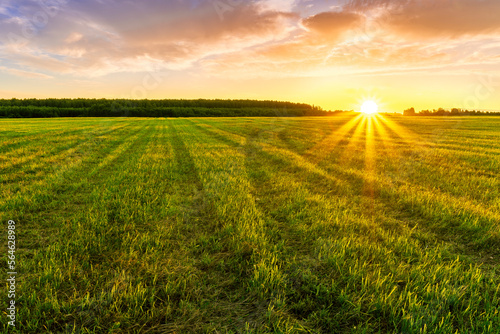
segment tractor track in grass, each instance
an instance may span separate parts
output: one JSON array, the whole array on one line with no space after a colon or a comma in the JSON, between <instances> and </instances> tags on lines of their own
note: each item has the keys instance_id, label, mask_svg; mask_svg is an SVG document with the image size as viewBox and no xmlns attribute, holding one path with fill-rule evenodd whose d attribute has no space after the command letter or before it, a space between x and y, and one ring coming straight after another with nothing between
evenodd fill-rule
<instances>
[{"instance_id":1,"label":"tractor track in grass","mask_svg":"<svg viewBox=\"0 0 500 334\"><path fill-rule=\"evenodd\" d=\"M22 161L5 166L2 166L0 174L2 177L2 183L7 184L17 182L22 180L27 181L34 181L41 178L45 175L44 173L43 165L50 165L56 162L70 158L72 158L74 153L77 154L78 150L90 142L99 141L102 137L114 132L121 128L123 128L125 125L118 127L114 127L110 130L98 133L86 134L85 138L80 138L71 144L64 143L63 141L68 139L64 138L57 140L66 145L56 146L47 151L37 149L41 144L37 142L37 146L33 146L33 150L37 150L39 152L24 157ZM12 172L21 169L26 169L25 174L21 175ZM22 168L28 165L34 165L40 165L40 167L32 168ZM12 176L9 180L8 175L11 171Z\"/></svg>"},{"instance_id":2,"label":"tractor track in grass","mask_svg":"<svg viewBox=\"0 0 500 334\"><path fill-rule=\"evenodd\" d=\"M66 174L61 180L60 184L52 184L48 191L48 197L52 191L60 192L58 187L69 183L76 186L70 187L65 187L63 192L65 196L64 205L65 212L61 213L57 220L52 219L46 229L40 230L41 238L47 238L55 232L56 237L50 236L49 254L53 253L52 257L58 261L64 261L74 262L77 252L71 251L71 244L65 244L76 235L86 234L91 245L98 237L102 226L90 224L81 224L77 227L68 223L75 217L79 217L90 207L94 206L97 202L87 199L92 197L90 193L99 188L112 193L114 188L127 178L127 173L116 173L124 163L133 163L143 152L143 148L147 146L151 135L148 126L141 126L134 130L125 131L114 141L114 145L108 146L102 143L108 150L99 150L100 155L93 155L85 161L78 164L78 169L69 170L70 175ZM79 266L88 263L94 266L113 259L110 252L121 247L122 243L114 243L105 247L101 244L95 244L96 249L91 252L91 248L86 251L80 251L84 256L79 262L83 261ZM109 219L105 234L116 237L127 230L127 226L116 225L116 220ZM50 328L57 331L67 329L67 322L55 319ZM42 211L32 213L32 219L37 222L42 221L47 214ZM86 287L81 293L89 292L92 300L99 297L95 294L94 288ZM58 298L63 304L65 297L63 287ZM94 317L87 312L86 319L92 324ZM37 251L31 256L35 259L40 257ZM74 183L86 183L84 189ZM41 271L44 266L43 261L38 263ZM89 171L95 173L92 177L88 178ZM84 180L78 178L77 175L86 176ZM113 208L104 206L105 212ZM68 269L68 273L74 272L75 268ZM47 243L42 241L38 242L40 246ZM99 286L99 281L94 281L95 286ZM72 305L65 306L71 309ZM29 281L28 275L25 279ZM79 321L76 317L72 319ZM50 216L46 216L48 221ZM29 220L24 223L29 224Z\"/></svg>"},{"instance_id":3,"label":"tractor track in grass","mask_svg":"<svg viewBox=\"0 0 500 334\"><path fill-rule=\"evenodd\" d=\"M167 130L178 176L174 179L177 183L178 194L182 194L183 200L176 206L180 210L181 218L174 228L174 235L178 235L172 255L175 259L184 259L184 268L179 270L176 275L193 277L193 282L196 286L195 296L191 297L192 302L200 306L200 311L197 315L195 322L190 318L177 321L175 325L162 322L151 328L146 332L157 333L165 331L180 331L195 332L199 330L201 325L210 326L215 321L219 321L219 328L231 328L243 318L251 314L256 305L252 300L242 300L234 297L236 287L234 279L231 274L232 269L225 262L232 261L232 255L224 240L226 238L221 231L214 210L214 200L208 197L206 186L210 179L210 175L200 174L200 161L193 157L194 153L199 154L202 147L206 142L200 143L196 140L196 136L187 128L184 120L168 121ZM190 298L190 294L186 291L175 296L175 300L170 297L177 307L185 300ZM209 298L217 300L217 304L207 308L203 307L203 301ZM223 320L223 314L234 322ZM190 245L183 249L181 245ZM171 315L168 319L175 320Z\"/></svg>"},{"instance_id":4,"label":"tractor track in grass","mask_svg":"<svg viewBox=\"0 0 500 334\"><path fill-rule=\"evenodd\" d=\"M224 276L230 273L238 278L240 287L235 286L234 281L224 288L229 290L229 295L221 295L222 305L233 305L230 317L236 321L227 328L234 328L235 323L242 327L246 321L251 327L260 328L265 325L265 311L275 300L270 294L266 302L267 287L263 287L264 296L258 297L255 292L248 291L248 297L242 301L240 296L235 299L230 296L242 289L246 290L245 285L253 286L260 278L255 270L264 270L275 255L274 245L268 244L265 223L266 218L258 210L255 205L255 199L252 195L251 186L247 181L244 163L244 150L236 144L226 146L231 143L220 136L211 136L211 140L200 141L198 133L207 133L203 126L188 129L185 124L181 132L183 137L189 136L192 140L186 143L188 151L207 152L207 155L196 156L194 162L199 171L205 194L209 202L215 209L214 221L210 223L212 236L208 241L203 236L201 240L206 249L200 249L201 254L213 258L211 266L215 266L214 270L225 262L230 263L233 268L222 266L219 275ZM238 199L231 199L232 203L225 203L226 195L233 193ZM219 153L217 147L225 151L224 156ZM245 212L240 212L238 207L244 208ZM234 301L227 300L228 297Z\"/></svg>"},{"instance_id":5,"label":"tractor track in grass","mask_svg":"<svg viewBox=\"0 0 500 334\"><path fill-rule=\"evenodd\" d=\"M337 164L331 165L324 171L318 166L306 168L301 156L290 150L285 151L277 146L258 142L262 150L272 155L278 153L274 159L279 158L273 163L279 163L282 158L283 171L291 167L283 161L288 161L304 170L295 175L302 175L302 183L308 179L304 175L304 171L312 171L319 181L312 181L309 177L310 189L319 195L329 195L336 186L331 184L330 176L334 175L352 184L353 178L357 179L358 187L367 182L375 184L375 191L380 194L385 194L389 199L384 198L376 201L383 207L395 209L399 213L393 218L404 217L408 220L408 208L414 207L418 210L412 212L418 216L413 216L409 221L423 228L429 229L438 239L444 242L451 242L462 252L478 263L484 263L489 267L494 264L500 248L500 239L497 232L499 225L490 225L496 222L500 222L500 217L492 212L488 208L467 199L457 197L435 189L423 188L419 184L417 193L413 190L416 185L402 184L396 187L386 179L378 177L374 179L365 174L362 170L349 168L349 169ZM222 139L234 146L242 144L243 137L236 133L211 126L204 126L205 131L220 132L214 135L217 138L224 138L223 133L235 139ZM436 224L435 220L429 224L428 219L441 215L444 210L449 210L448 215L441 218L441 224ZM438 206L429 207L429 201L424 198L429 196ZM465 221L470 223L463 223L464 217L469 217ZM324 157L323 161L328 161L328 157ZM318 179L325 178L326 183ZM477 246L481 249L480 255ZM491 232L485 235L485 231ZM478 226L475 221L480 222ZM345 192L345 188L341 192Z\"/></svg>"},{"instance_id":6,"label":"tractor track in grass","mask_svg":"<svg viewBox=\"0 0 500 334\"><path fill-rule=\"evenodd\" d=\"M107 147L104 142L96 145L87 141L79 147L79 154L65 157L67 164L57 166L50 174L47 174L38 180L32 182L27 186L8 194L8 197L4 197L0 206L3 212L16 211L15 217L19 217L19 219L24 220L26 216L38 211L44 206L51 203L56 205L57 192L68 191L68 187L71 183L72 191L76 191L77 186L75 186L72 179L74 175L78 174L80 180L83 184L81 172L86 169L85 165L92 165L95 157L102 153L106 154L107 149L112 149L113 145ZM76 153L76 150L71 150L66 152L67 154ZM19 211L15 208L27 208L27 210ZM106 147L104 150L97 149L100 147ZM127 138L122 138L123 142L127 141ZM75 199L83 196L76 196Z\"/></svg>"},{"instance_id":7,"label":"tractor track in grass","mask_svg":"<svg viewBox=\"0 0 500 334\"><path fill-rule=\"evenodd\" d=\"M51 174L48 174L36 183L24 188L20 191L16 193L14 197L3 201L2 208L4 212L13 211L18 218L17 219L27 226L39 227L45 229L40 231L39 235L36 235L33 241L27 239L24 243L27 251L27 255L34 249L50 240L55 240L54 236L59 234L59 230L57 226L58 222L53 221L51 218L55 213L66 215L72 211L76 212L84 207L89 194L81 187L81 183L86 183L86 169L83 165L90 167L94 165L93 159L98 157L87 154L79 155L77 159L72 159L70 165L65 166ZM15 209L21 207L28 207L27 211L19 211ZM114 149L112 145L107 147L109 153ZM33 193L30 198L25 195L29 193ZM106 152L106 150L99 150L100 154ZM61 200L60 194L65 194ZM73 196L68 196L69 193L73 193ZM73 175L79 175L76 179ZM124 132L125 135L130 132Z\"/></svg>"},{"instance_id":8,"label":"tractor track in grass","mask_svg":"<svg viewBox=\"0 0 500 334\"><path fill-rule=\"evenodd\" d=\"M425 325L432 333L489 332L498 327L498 259L496 234L498 209L487 205L494 199L494 192L482 195L491 183L473 170L482 166L488 156L481 155L468 166L454 165L453 152L432 152L440 146L419 142L428 131L427 121L419 119L408 125L407 137L379 129L365 135L368 126L362 126L353 141L356 126L349 128L349 118L288 119L275 128L275 119L126 119L115 132L109 121L99 130L112 132L93 142L83 143L70 154L64 150L58 156L64 163L53 170L50 159L44 159L46 176L13 193L3 192L2 217L20 221L19 249L23 279L18 288L23 299L18 314L25 333L52 332L145 332L149 333L250 332L376 333L419 332ZM378 153L367 164L365 149ZM51 121L39 120L36 129ZM428 182L422 176L434 171ZM450 182L464 176L464 182ZM368 183L373 192L365 191Z\"/></svg>"},{"instance_id":9,"label":"tractor track in grass","mask_svg":"<svg viewBox=\"0 0 500 334\"><path fill-rule=\"evenodd\" d=\"M46 138L50 134L51 136L50 141L58 141L60 137L73 134L84 133L92 129L95 129L95 125L93 124L84 127L80 127L77 129L54 131L57 128L43 128L44 132L38 133L39 134L27 135L23 134L16 137L19 140L12 140L6 141L0 145L0 152L3 154L14 154L16 149L24 149L25 145L31 142L37 142L38 140Z\"/></svg>"},{"instance_id":10,"label":"tractor track in grass","mask_svg":"<svg viewBox=\"0 0 500 334\"><path fill-rule=\"evenodd\" d=\"M252 137L246 137L245 154L245 164L246 174L251 182L251 186L250 190L257 206L265 221L265 232L271 243L276 245L280 250L278 258L278 264L283 271L282 278L285 283L293 286L300 285L301 278L297 277L301 270L312 270L317 273L319 269L315 263L314 259L313 250L310 245L308 248L300 247L304 240L304 229L298 221L292 222L288 216L278 216L273 212L276 208L276 202L280 208L286 204L280 200L281 196L278 194L267 194L267 190L274 189L272 178L263 182L256 181L254 174L261 169L272 170L258 167L269 167L269 159L263 159L263 153L257 145ZM237 149L241 148L239 144L218 133L213 133L212 129L212 134L213 138L222 143L228 143ZM300 316L297 320L297 326L306 319ZM286 263L293 257L294 264L290 266ZM204 132L210 131L211 127L203 127ZM273 303L276 296L270 296L271 304ZM283 170L280 170L280 178L285 174ZM269 201L272 197L274 204ZM294 180L294 184L300 184ZM285 175L296 175L292 173Z\"/></svg>"},{"instance_id":11,"label":"tractor track in grass","mask_svg":"<svg viewBox=\"0 0 500 334\"><path fill-rule=\"evenodd\" d=\"M368 181L368 176L358 169L347 168L346 167L335 164L326 166L324 172L321 168L321 164L317 166L320 175L324 174L324 173L332 175L341 176L343 175L352 181L352 177L356 177L360 183ZM451 194L442 193L442 196L446 196L445 202L455 199L463 202L464 200L468 207L474 212L483 214L484 212L492 221L500 219L495 215L488 214L488 209L478 204L474 204L466 199L456 197ZM301 166L301 156L291 149L283 149L276 145L265 143L260 143L266 151L273 150L283 150L281 156L295 158ZM213 134L216 136L221 136L220 133L226 133L231 137L240 139L231 139L230 142L234 145L242 145L242 136L236 133L207 125L206 130L219 131L219 134ZM383 179L378 176L374 176L378 179L374 180L379 184L381 189L392 186L388 181ZM322 161L329 161L328 156L325 156ZM411 184L405 183L405 185L412 186Z\"/></svg>"}]
</instances>

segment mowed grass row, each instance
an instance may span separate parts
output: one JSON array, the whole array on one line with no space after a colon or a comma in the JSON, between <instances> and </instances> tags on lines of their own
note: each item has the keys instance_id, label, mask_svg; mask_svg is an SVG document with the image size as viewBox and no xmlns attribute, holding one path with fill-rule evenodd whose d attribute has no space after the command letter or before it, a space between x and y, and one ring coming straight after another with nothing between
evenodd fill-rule
<instances>
[{"instance_id":1,"label":"mowed grass row","mask_svg":"<svg viewBox=\"0 0 500 334\"><path fill-rule=\"evenodd\" d=\"M494 118L422 118L341 116L329 118L148 119L2 120L0 213L2 221L17 220L18 243L17 330L22 333L129 333L210 333L214 332L279 333L309 332L314 333L500 333L498 260L499 256L500 191L500 122ZM7 301L6 284L0 293L5 306Z\"/></svg>"},{"instance_id":2,"label":"mowed grass row","mask_svg":"<svg viewBox=\"0 0 500 334\"><path fill-rule=\"evenodd\" d=\"M264 189L270 190L272 184L285 175L289 169L292 176L291 180L282 183L282 193L291 193L292 198L297 199L297 192L293 186L293 180L297 180L301 176L307 179L297 183L302 187L306 184L308 178L312 183L310 187L311 191L327 196L330 203L332 196L340 195L341 198L349 198L349 204L340 210L346 212L346 207L352 210L357 202L362 205L355 211L369 217L368 221L377 222L362 229L362 235L367 236L374 232L375 244L379 247L384 238L391 245L390 249L379 251L381 264L389 260L387 256L395 251L393 247L397 244L390 235L382 238L384 231L381 227L386 229L392 233L403 234L402 239L405 248L409 246L409 238L401 231L406 224L410 224L414 238L422 242L410 248L412 253L419 249L429 247L429 240L435 248L442 239L436 232L442 233L446 232L446 237L458 238L459 242L444 243L439 251L430 253L426 252L425 257L431 256L440 258L444 256L451 260L457 256L463 255L464 251L456 251L465 247L470 248L466 241L477 244L486 239L486 243L472 250L468 249L466 253L481 257L481 251L486 251L492 260L498 252L498 242L496 238L498 230L498 220L490 219L494 215L493 211L487 213L486 218L479 214L474 215L474 219L482 219L490 224L483 229L478 228L468 229L468 222L460 212L454 214L453 210L460 206L456 204L461 198L449 203L450 209L444 203L433 204L434 198L429 201L427 197L429 190L418 192L422 198L414 198L409 190L415 188L416 184L409 186L405 184L399 187L393 186L387 180L382 169L381 176L377 176L375 180L370 180L370 173L364 169L364 164L353 168L353 161L363 162L363 159L356 159L355 153L348 164L332 164L331 160L346 154L342 149L336 154L329 158L324 151L321 157L325 160L319 165L324 165L326 169L333 169L328 175L334 175L337 179L333 179L324 175L324 169L318 167L313 169L305 163L301 157L290 153L290 151L277 149L268 144L258 136L258 125L255 129L249 129L248 133L257 132L255 137L264 151L269 152L270 161L262 166L264 170L269 170L269 166L277 166L281 161L281 165L275 175L266 180ZM421 320L409 326L403 321L397 328L402 328L410 332L418 331L425 325L436 330L441 327L445 332L453 330L452 318L448 328L444 322L440 323L429 321L424 315ZM445 304L434 308L425 308L427 315L437 321L443 320L443 318L435 314L437 310L448 310L452 313L461 313L446 305L449 299L454 300L454 296L441 299ZM307 211L311 214L312 225L321 226L317 223L320 217L319 212L322 208L326 208L328 204L322 204L316 209L304 210L305 203L299 202L300 204L296 206L296 210ZM359 188L353 192L359 194L366 191L367 184L373 187L381 187L377 191L377 195L367 199L366 196L352 196L352 187ZM457 277L449 280L460 285L463 268L455 267ZM359 230L360 226L349 230L344 242L353 241L353 231ZM346 143L348 150L347 155L352 155L356 150L356 144ZM275 193L269 201L271 207L284 207L276 203L277 197ZM424 208L430 211L430 214L413 214L416 208ZM238 135L244 129L238 129L228 135L238 140L238 136L242 140L242 136ZM497 304L491 304L492 318L496 320ZM423 278L422 287L429 288L427 280ZM314 233L311 241L321 236L320 232ZM421 275L430 274L427 270L418 269ZM371 243L360 242L360 248L366 247ZM401 262L402 258L396 257L393 263L397 264ZM403 269L398 267L391 274L400 273ZM344 226L349 219L344 216L341 220ZM422 224L422 231L415 230L417 224ZM357 305L370 305L369 299ZM393 310L402 310L401 305L396 304ZM440 288L439 282L434 282L437 292ZM345 313L339 311L340 319L345 318ZM458 228L452 230L455 223L463 225ZM354 221L363 221L363 217L355 217ZM285 219L287 226L294 219ZM302 232L299 237L303 240L306 234ZM218 128L215 132L220 135L223 131ZM348 181L342 185L338 178ZM260 156L256 161L263 161L264 156ZM488 242L493 245L493 249L488 249ZM398 250L396 254L405 254L406 252ZM340 211L336 209L327 211L328 213ZM493 187L488 191L495 191L498 187ZM300 216L299 220L304 223L304 217ZM212 129L214 124L210 124L207 128ZM319 230L329 231L322 226ZM328 330L340 330L337 328L328 328ZM308 175L307 171L313 171L312 175ZM482 240L472 240L474 236ZM369 250L367 254L373 254L373 250ZM465 306L462 310L467 310L470 306ZM330 216L327 221L331 222L333 220ZM278 154L283 159L276 159ZM444 207L448 212L441 212ZM411 258L404 261L413 262ZM474 329L487 331L491 329ZM406 279L395 281L406 282ZM443 265L441 261L438 261L439 265ZM421 285L413 281L416 286ZM267 133L264 137L270 138ZM293 212L288 209L284 212ZM357 254L358 259L362 254ZM464 185L464 191L468 185ZM445 225L443 227L437 221ZM413 317L410 321L416 321ZM419 165L414 161L415 166ZM367 144L363 142L363 147ZM391 150L391 154L396 153ZM367 201L372 203L362 203ZM429 261L428 265L434 261ZM392 280L392 285L396 286ZM360 152L364 150L359 148ZM266 141L275 142L270 140Z\"/></svg>"}]
</instances>

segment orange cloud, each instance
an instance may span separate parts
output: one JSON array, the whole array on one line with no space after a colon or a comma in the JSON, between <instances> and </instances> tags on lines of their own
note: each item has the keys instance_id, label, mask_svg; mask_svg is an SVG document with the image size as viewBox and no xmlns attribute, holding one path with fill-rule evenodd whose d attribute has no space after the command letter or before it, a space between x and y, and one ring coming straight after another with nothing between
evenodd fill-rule
<instances>
[{"instance_id":1,"label":"orange cloud","mask_svg":"<svg viewBox=\"0 0 500 334\"><path fill-rule=\"evenodd\" d=\"M205 57L231 52L275 40L285 38L300 18L297 14L272 10L272 2L241 3L233 7L221 17L212 2L205 1L193 6L189 1L170 2L161 0L149 0L145 3L123 2L118 7L114 1L89 1L72 3L72 7L63 10L53 18L32 38L25 39L21 49L16 45L10 45L13 50L9 54L22 54L22 57L13 57L13 61L22 67L40 68L56 72L71 73L86 75L103 75L109 73L124 71L142 71L146 68L186 69L195 62ZM12 20L0 25L6 27L8 31L21 35L21 23L17 24ZM2 41L9 46L9 40Z\"/></svg>"},{"instance_id":2,"label":"orange cloud","mask_svg":"<svg viewBox=\"0 0 500 334\"><path fill-rule=\"evenodd\" d=\"M351 0L346 7L350 10L361 12L375 11L378 15L378 23L391 31L399 34L426 37L442 38L443 36L454 37L466 35L493 34L500 31L500 21L498 17L500 10L500 1L496 0L384 0Z\"/></svg>"},{"instance_id":3,"label":"orange cloud","mask_svg":"<svg viewBox=\"0 0 500 334\"><path fill-rule=\"evenodd\" d=\"M0 66L0 71L13 75L21 77L30 78L48 79L52 79L54 77L40 73L26 71L14 69L7 68L2 66Z\"/></svg>"},{"instance_id":4,"label":"orange cloud","mask_svg":"<svg viewBox=\"0 0 500 334\"><path fill-rule=\"evenodd\" d=\"M332 75L343 73L362 73L378 71L405 71L410 69L486 62L492 64L498 63L498 41L495 35L500 25L494 14L500 12L500 0L352 0L345 6L327 6L320 0L295 1L277 0L257 0L249 2L223 2L230 7L221 17L211 1L182 1L146 0L140 2L124 1L118 6L117 1L89 0L71 2L39 29L34 37L26 40L22 45L10 45L4 34L0 39L4 46L6 57L19 71L63 73L78 76L99 76L119 72L143 72L157 70L192 70L212 76L261 76L294 77ZM12 17L0 22L0 30L8 32L16 31L20 34L22 24L33 14L28 12L24 17ZM30 0L20 0L15 3L28 3Z\"/></svg>"},{"instance_id":5,"label":"orange cloud","mask_svg":"<svg viewBox=\"0 0 500 334\"><path fill-rule=\"evenodd\" d=\"M360 25L363 20L363 16L359 14L351 12L323 12L304 19L302 23L305 28L323 37L330 38L337 38L344 33L349 30Z\"/></svg>"}]
</instances>

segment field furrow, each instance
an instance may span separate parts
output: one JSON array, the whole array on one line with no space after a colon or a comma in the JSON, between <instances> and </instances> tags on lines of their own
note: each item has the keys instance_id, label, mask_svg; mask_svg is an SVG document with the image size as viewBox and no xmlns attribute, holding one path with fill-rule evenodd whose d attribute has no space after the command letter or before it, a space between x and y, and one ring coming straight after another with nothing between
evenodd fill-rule
<instances>
[{"instance_id":1,"label":"field furrow","mask_svg":"<svg viewBox=\"0 0 500 334\"><path fill-rule=\"evenodd\" d=\"M343 115L328 117L302 117L153 119L149 118L2 121L0 215L2 221L16 220L18 282L16 287L19 333L301 333L494 333L500 326L500 287L498 259L500 255L500 216L498 154L499 119L487 117L452 119ZM0 287L1 300L6 301L6 284Z\"/></svg>"}]
</instances>

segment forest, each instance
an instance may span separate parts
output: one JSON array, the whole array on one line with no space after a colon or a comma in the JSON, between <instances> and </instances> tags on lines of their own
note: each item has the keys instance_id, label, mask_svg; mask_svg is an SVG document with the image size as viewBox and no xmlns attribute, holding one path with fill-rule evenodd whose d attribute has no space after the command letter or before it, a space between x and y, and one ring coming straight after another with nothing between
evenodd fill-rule
<instances>
[{"instance_id":1,"label":"forest","mask_svg":"<svg viewBox=\"0 0 500 334\"><path fill-rule=\"evenodd\" d=\"M275 101L237 100L210 100L204 99L192 100L174 99L152 100L106 99L17 99L0 99L0 118L43 118L66 117L247 117L328 116L333 115L344 111L325 111L320 107L309 104Z\"/></svg>"},{"instance_id":2,"label":"forest","mask_svg":"<svg viewBox=\"0 0 500 334\"><path fill-rule=\"evenodd\" d=\"M486 111L472 110L473 111L459 109L457 108L452 108L451 110L447 110L443 108L436 109L432 110L422 110L417 113L413 107L408 109L404 110L403 115L406 116L500 116L499 112Z\"/></svg>"},{"instance_id":3,"label":"forest","mask_svg":"<svg viewBox=\"0 0 500 334\"><path fill-rule=\"evenodd\" d=\"M279 101L204 99L189 100L185 99L134 100L128 99L88 99L84 98L68 99L14 99L0 99L0 118L46 118L69 117L213 117L289 117L312 116L332 116L340 113L353 112L343 110L327 111L318 106L302 103ZM448 110L441 108L432 110L422 110L417 113L413 107L403 111L403 116L500 116L500 113L474 110L472 111L455 108Z\"/></svg>"}]
</instances>

